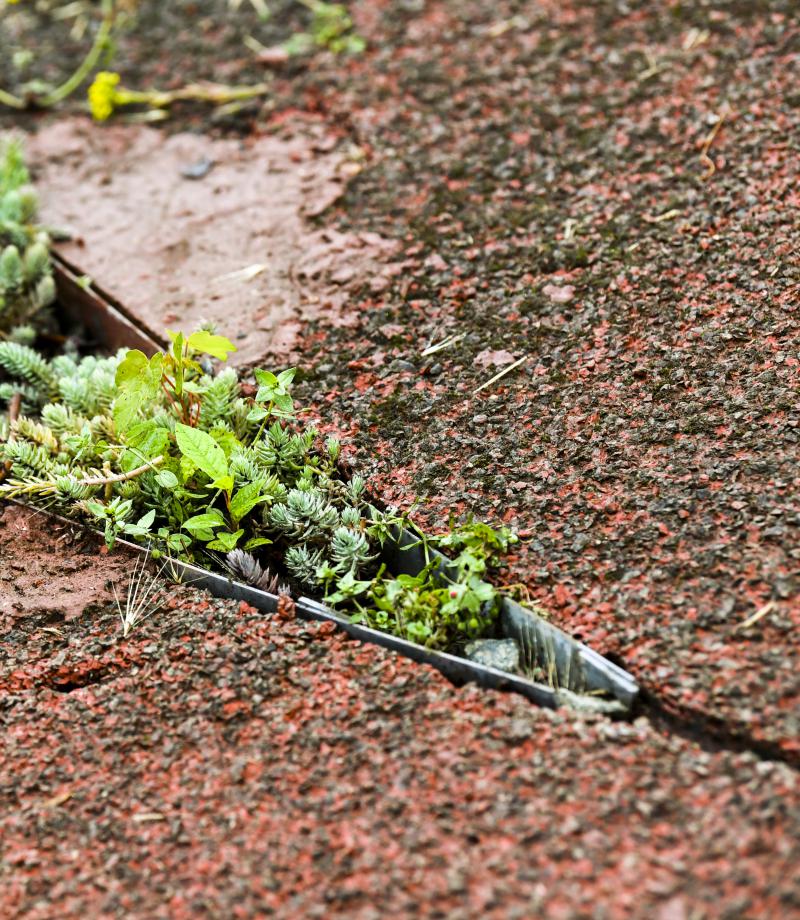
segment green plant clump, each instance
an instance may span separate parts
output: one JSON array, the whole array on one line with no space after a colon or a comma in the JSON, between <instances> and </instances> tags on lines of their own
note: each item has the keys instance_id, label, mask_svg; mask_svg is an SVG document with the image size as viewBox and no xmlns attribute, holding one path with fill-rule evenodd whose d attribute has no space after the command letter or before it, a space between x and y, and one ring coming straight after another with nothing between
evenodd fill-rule
<instances>
[{"instance_id":1,"label":"green plant clump","mask_svg":"<svg viewBox=\"0 0 800 920\"><path fill-rule=\"evenodd\" d=\"M38 205L35 190L31 187L20 144L16 139L0 142L0 338L30 344L35 337L34 324L42 320L44 311L55 301L56 292L49 255L50 240L47 233L34 223Z\"/></svg>"},{"instance_id":2,"label":"green plant clump","mask_svg":"<svg viewBox=\"0 0 800 920\"><path fill-rule=\"evenodd\" d=\"M305 54L316 48L324 48L336 54L358 54L365 50L366 44L364 38L353 31L353 21L344 5L337 3L330 3L323 0L299 0L312 12L309 32L298 32L292 35L283 47L288 54L293 55Z\"/></svg>"},{"instance_id":3,"label":"green plant clump","mask_svg":"<svg viewBox=\"0 0 800 920\"><path fill-rule=\"evenodd\" d=\"M246 396L235 370L227 368L209 374L209 359L225 360L234 347L226 338L203 329L189 336L174 334L170 351L149 357L135 349L107 358L59 356L48 362L29 346L0 341L0 367L14 383L7 385L24 396L25 412L12 422L0 447L0 468L7 471L0 495L20 496L100 524L110 548L120 535L150 544L155 552L251 575L255 584L276 584L269 562L298 587L349 613L352 619L434 648L452 648L492 632L499 608L498 594L484 578L489 565L514 539L509 531L472 522L433 539L417 536L431 561L417 577L393 574L380 562L381 548L401 527L415 532L406 517L393 510L381 511L368 502L366 484L359 475L345 480L338 471L339 442L325 439L296 412L291 392L294 368L276 374L256 369L254 395ZM438 548L452 555L445 569L433 550Z\"/></svg>"}]
</instances>

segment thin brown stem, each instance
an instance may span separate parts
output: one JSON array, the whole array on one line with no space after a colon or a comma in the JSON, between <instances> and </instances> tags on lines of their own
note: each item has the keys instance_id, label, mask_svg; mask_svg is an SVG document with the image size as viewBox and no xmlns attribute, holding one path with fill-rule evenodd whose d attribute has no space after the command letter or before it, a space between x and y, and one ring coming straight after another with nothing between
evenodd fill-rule
<instances>
[{"instance_id":1,"label":"thin brown stem","mask_svg":"<svg viewBox=\"0 0 800 920\"><path fill-rule=\"evenodd\" d=\"M127 481L136 477L160 465L164 460L164 456L159 456L139 467L126 473L103 477L96 477L88 479L78 480L81 485L94 486L99 486Z\"/></svg>"}]
</instances>

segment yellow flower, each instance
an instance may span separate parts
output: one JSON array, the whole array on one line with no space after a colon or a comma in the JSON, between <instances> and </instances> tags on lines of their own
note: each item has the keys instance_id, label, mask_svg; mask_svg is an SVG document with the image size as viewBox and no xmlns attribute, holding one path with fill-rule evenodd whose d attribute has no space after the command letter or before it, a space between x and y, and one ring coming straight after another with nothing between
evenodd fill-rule
<instances>
[{"instance_id":1,"label":"yellow flower","mask_svg":"<svg viewBox=\"0 0 800 920\"><path fill-rule=\"evenodd\" d=\"M106 121L113 112L117 98L116 86L120 83L120 75L114 72L100 71L96 76L88 91L89 104L92 116L98 121Z\"/></svg>"}]
</instances>

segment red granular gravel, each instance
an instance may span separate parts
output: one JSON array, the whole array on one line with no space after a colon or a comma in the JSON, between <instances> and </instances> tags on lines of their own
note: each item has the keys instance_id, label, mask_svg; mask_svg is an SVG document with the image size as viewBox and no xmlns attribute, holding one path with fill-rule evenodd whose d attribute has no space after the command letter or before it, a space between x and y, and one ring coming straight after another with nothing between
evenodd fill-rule
<instances>
[{"instance_id":1,"label":"red granular gravel","mask_svg":"<svg viewBox=\"0 0 800 920\"><path fill-rule=\"evenodd\" d=\"M419 519L430 528L441 527L451 511L511 523L530 537L509 564L508 582L523 582L561 625L622 662L673 713L781 748L788 758L800 754L799 562L798 377L800 358L797 192L800 182L800 22L796 3L439 2L409 9L386 3L367 20L377 47L319 103L332 119L348 117L373 158L339 213L347 227L368 227L406 240L406 269L389 291L367 291L353 308L361 327L346 334L321 327L306 338L317 357L303 396L321 406L324 419L351 439L351 452L359 468L377 478L377 493L403 504L422 497ZM474 392L503 366L528 356L521 367L481 393ZM422 350L451 336L457 341L427 357ZM743 626L769 603L763 618Z\"/></svg>"},{"instance_id":2,"label":"red granular gravel","mask_svg":"<svg viewBox=\"0 0 800 920\"><path fill-rule=\"evenodd\" d=\"M190 594L122 643L111 609L63 625L31 616L1 621L0 916L326 916L748 918L800 916L797 771L731 748L744 745L798 763L798 571L798 188L800 24L794 0L690 4L596 0L395 3L360 0L351 9L373 48L351 62L322 56L277 75L266 108L235 123L236 129L274 130L300 109L337 126L360 151L364 167L337 211L341 228L405 241L403 275L373 280L349 305L355 325L343 332L322 320L306 329L304 399L349 439L348 453L387 499L424 498L419 519L436 528L451 510L511 523L528 535L503 577L524 583L560 624L623 662L687 729L680 737L640 720L631 725L539 711L516 698L453 689L432 672L294 621L278 623ZM231 81L262 75L240 48L243 33L273 44L298 25L296 4L278 1L263 31L203 0L191 5L203 28L182 22L183 6L141 1L145 34L122 42L119 67L140 86L210 76L207 60ZM528 361L498 384L475 395L505 354ZM420 352L450 335L462 337L430 357ZM751 627L740 626L771 601L770 611ZM42 54L51 70L69 58ZM712 747L711 729L732 747Z\"/></svg>"},{"instance_id":3,"label":"red granular gravel","mask_svg":"<svg viewBox=\"0 0 800 920\"><path fill-rule=\"evenodd\" d=\"M84 917L498 917L785 918L800 913L800 885L794 872L800 853L800 784L795 769L745 753L714 749L658 730L643 717L631 724L537 709L516 696L454 688L437 673L380 649L349 641L329 626L263 616L244 604L218 601L188 587L170 588L163 608L124 641L113 605L92 609L60 628L38 624L35 616L6 617L0 626L0 916L42 920ZM79 550L66 548L67 565Z\"/></svg>"},{"instance_id":4,"label":"red granular gravel","mask_svg":"<svg viewBox=\"0 0 800 920\"><path fill-rule=\"evenodd\" d=\"M340 229L404 242L403 272L371 278L335 323L324 316L306 327L299 343L305 380L298 393L321 412L325 426L347 436L351 457L385 499L424 500L419 520L436 529L451 511L511 523L530 536L509 566L508 581L522 582L565 628L623 662L669 710L798 758L800 729L798 447L798 189L800 21L795 0L691 4L578 0L443 0L422 4L354 0L351 12L371 48L355 59L321 54L276 72L269 99L232 120L211 122L205 109L179 111L170 126L264 133L315 118L361 170L325 218L337 214ZM116 65L131 84L150 85L214 76L245 82L265 76L253 55L242 51L245 35L271 46L304 24L305 11L292 0L275 0L271 19L259 25L243 4L234 16L210 0L185 7L142 0L138 27L121 42ZM54 27L35 32L50 79L79 53ZM504 356L528 359L517 371L477 395ZM424 357L425 346L458 336L448 348ZM741 626L772 601L769 612L751 627Z\"/></svg>"}]
</instances>

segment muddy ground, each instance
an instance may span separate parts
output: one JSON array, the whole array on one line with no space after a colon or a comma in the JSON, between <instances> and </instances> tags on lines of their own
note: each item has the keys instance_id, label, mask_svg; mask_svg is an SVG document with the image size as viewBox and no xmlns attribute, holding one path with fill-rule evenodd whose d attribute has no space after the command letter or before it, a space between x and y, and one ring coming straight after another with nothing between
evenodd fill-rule
<instances>
[{"instance_id":1,"label":"muddy ground","mask_svg":"<svg viewBox=\"0 0 800 920\"><path fill-rule=\"evenodd\" d=\"M238 885L197 891L207 915L219 915L234 889L243 892L244 915L260 902L287 916L315 908L326 877L337 891L362 892L391 861L402 879L389 885L394 912L431 917L538 911L547 916L788 916L800 912L800 888L786 867L798 844L798 500L798 186L800 18L793 3L451 2L365 2L350 7L371 49L352 61L324 54L268 72L272 95L223 120L185 107L163 129L164 137L200 131L207 142L257 148L265 137L332 138L318 155L357 162L342 193L292 227L397 243L366 270L352 259L339 283L328 264L312 279L317 297L338 297L331 315L292 299L291 350L305 371L298 395L347 440L348 455L388 501L424 500L417 518L434 530L454 511L514 525L526 536L503 578L524 585L562 626L630 669L645 688L647 721L625 727L542 713L514 700L451 690L428 673L391 659L404 684L386 691L415 701L373 734L344 722L319 776L289 793L271 773L305 761L307 744L332 724L318 716L281 743L281 759L264 757L281 706L347 707L323 688L293 687L241 717L249 751L307 824L278 821L261 837L251 808L262 800L259 783L233 789L222 766L244 736L220 736L203 786L211 816L185 835L193 855L180 865L233 873ZM131 85L169 85L198 77L250 82L266 75L240 41L250 33L269 46L303 21L293 4L279 2L265 25L243 4L236 15L208 2L142 5L141 24L122 39L116 65ZM33 862L3 863L17 902L48 916L47 884L65 880L55 897L68 913L94 902L114 916L140 896L142 865L155 856L163 879L177 852L156 820L134 825L154 849L98 896L47 850L48 830L20 832L19 845ZM14 699L2 718L24 729L9 770L52 728L40 712L54 700L79 719L80 704L45 687ZM117 688L168 736L188 717L155 670ZM385 691L373 671L385 654L338 644L334 675L370 707ZM511 711L533 732L521 747L493 746L491 725ZM338 784L356 752L379 752L387 770ZM119 721L105 722L114 684L78 693L108 695L96 710L95 730L112 748ZM227 851L214 830L229 807L246 827ZM66 721L54 743L80 760L89 741ZM216 681L188 660L187 695L200 702ZM308 857L257 890L254 879L297 849ZM383 803L397 782L412 817L384 816ZM284 832L287 853L253 856L251 832L264 844ZM62 130L48 115L12 119L29 132ZM368 900L327 906L349 916L371 916ZM475 393L491 376L521 357L527 360L495 385ZM46 66L67 69L71 46L63 42ZM535 771L526 792L507 777L518 767ZM329 832L326 799L343 810L339 832ZM442 777L450 768L470 780L456 795ZM91 144L113 174L108 134ZM97 832L77 818L75 853ZM476 745L456 748L466 720L476 726ZM96 819L105 823L129 805L118 798ZM267 342L262 357L280 365L288 355ZM420 703L415 688L435 685L436 704ZM42 24L36 33L43 48L60 34ZM155 901L132 903L133 912L158 913ZM219 639L223 658L240 647L231 637ZM53 197L62 179L42 163ZM12 801L21 828L30 800ZM562 843L589 828L595 843ZM423 350L450 337L455 341L426 358ZM398 822L411 835L389 846ZM448 868L464 869L450 894ZM147 755L136 776L159 769ZM438 765L439 749L450 750L452 764ZM300 263L303 242L285 258Z\"/></svg>"}]
</instances>

